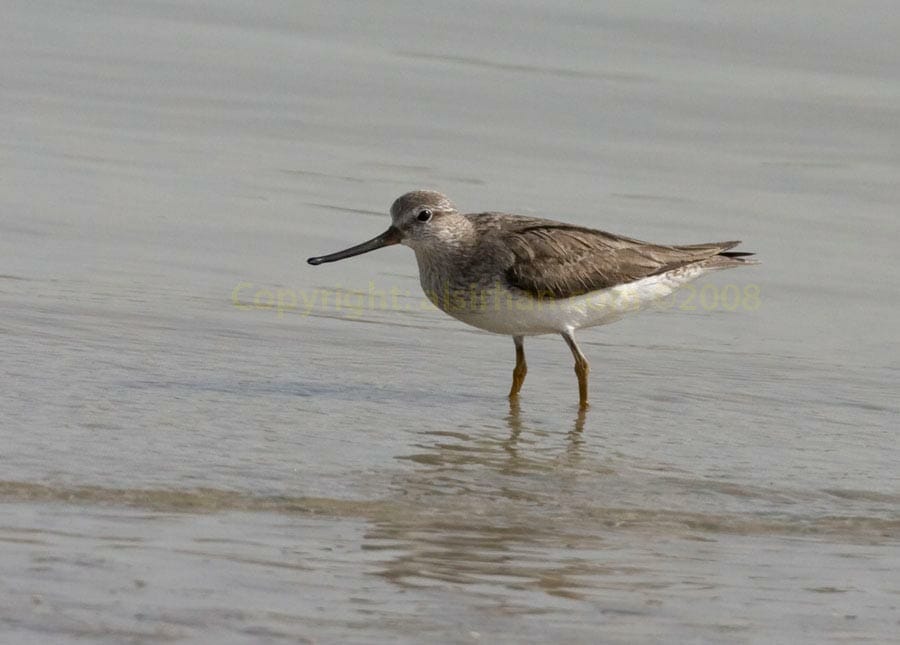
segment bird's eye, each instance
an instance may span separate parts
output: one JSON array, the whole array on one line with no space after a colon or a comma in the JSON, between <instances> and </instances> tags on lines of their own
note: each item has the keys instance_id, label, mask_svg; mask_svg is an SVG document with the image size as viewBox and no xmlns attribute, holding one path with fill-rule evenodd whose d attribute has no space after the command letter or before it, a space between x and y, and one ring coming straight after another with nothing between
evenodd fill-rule
<instances>
[{"instance_id":1,"label":"bird's eye","mask_svg":"<svg viewBox=\"0 0 900 645\"><path fill-rule=\"evenodd\" d=\"M433 214L430 209L424 209L417 214L417 219L422 222L426 222L430 220Z\"/></svg>"}]
</instances>

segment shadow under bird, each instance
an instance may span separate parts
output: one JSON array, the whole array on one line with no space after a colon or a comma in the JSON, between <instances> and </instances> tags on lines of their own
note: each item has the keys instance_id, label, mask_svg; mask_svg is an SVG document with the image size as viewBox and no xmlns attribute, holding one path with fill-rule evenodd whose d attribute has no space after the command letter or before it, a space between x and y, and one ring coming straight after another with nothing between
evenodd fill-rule
<instances>
[{"instance_id":1,"label":"shadow under bird","mask_svg":"<svg viewBox=\"0 0 900 645\"><path fill-rule=\"evenodd\" d=\"M554 333L562 335L574 357L581 408L587 407L589 364L573 336L577 329L606 324L642 308L711 271L755 264L750 253L728 251L741 242L733 241L687 245L660 245L557 221L493 212L461 214L447 197L438 192L422 190L403 194L391 206L392 225L382 234L366 242L339 252L307 259L313 265L345 259L394 244L404 244L415 251L422 289L434 305L462 322L490 332L512 336L517 354L509 397L517 397L527 372L524 350L524 336Z\"/></svg>"}]
</instances>

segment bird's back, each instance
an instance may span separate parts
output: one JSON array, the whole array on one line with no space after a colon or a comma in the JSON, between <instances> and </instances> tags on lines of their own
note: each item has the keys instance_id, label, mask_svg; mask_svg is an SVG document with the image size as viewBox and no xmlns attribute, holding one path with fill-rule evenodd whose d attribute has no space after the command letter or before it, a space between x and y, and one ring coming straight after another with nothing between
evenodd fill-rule
<instances>
[{"instance_id":1,"label":"bird's back","mask_svg":"<svg viewBox=\"0 0 900 645\"><path fill-rule=\"evenodd\" d=\"M490 261L509 286L541 298L567 298L632 282L695 264L702 264L711 269L723 269L755 262L745 258L753 253L729 252L740 241L731 241L686 245L664 245L651 243L603 231L550 220L497 213L467 214L476 228L482 249L473 259L475 263Z\"/></svg>"}]
</instances>

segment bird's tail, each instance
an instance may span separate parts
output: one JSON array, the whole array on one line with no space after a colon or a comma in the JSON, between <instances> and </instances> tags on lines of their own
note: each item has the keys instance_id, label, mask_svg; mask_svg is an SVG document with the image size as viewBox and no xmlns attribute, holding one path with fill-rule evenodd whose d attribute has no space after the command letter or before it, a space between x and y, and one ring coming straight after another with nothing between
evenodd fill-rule
<instances>
[{"instance_id":1,"label":"bird's tail","mask_svg":"<svg viewBox=\"0 0 900 645\"><path fill-rule=\"evenodd\" d=\"M750 258L756 254L752 252L731 251L727 250L740 244L740 241L725 241L727 242L687 245L676 247L681 250L693 252L701 256L697 259L710 268L721 269L740 266L760 264L758 260Z\"/></svg>"},{"instance_id":2,"label":"bird's tail","mask_svg":"<svg viewBox=\"0 0 900 645\"><path fill-rule=\"evenodd\" d=\"M759 260L752 257L756 254L752 252L735 252L730 251L719 253L711 257L703 263L710 268L715 269L724 269L741 266L756 265L760 264Z\"/></svg>"}]
</instances>

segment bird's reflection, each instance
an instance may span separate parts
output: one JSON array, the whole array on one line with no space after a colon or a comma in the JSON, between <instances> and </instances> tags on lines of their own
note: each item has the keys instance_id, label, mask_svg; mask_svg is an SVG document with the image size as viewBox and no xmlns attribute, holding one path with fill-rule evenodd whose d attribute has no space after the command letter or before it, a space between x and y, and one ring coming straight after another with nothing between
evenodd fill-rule
<instances>
[{"instance_id":1,"label":"bird's reflection","mask_svg":"<svg viewBox=\"0 0 900 645\"><path fill-rule=\"evenodd\" d=\"M581 451L585 442L584 431L585 424L588 412L588 408L580 407L577 414L572 429L567 435L568 440L567 453L571 460L579 460L581 457Z\"/></svg>"},{"instance_id":2,"label":"bird's reflection","mask_svg":"<svg viewBox=\"0 0 900 645\"><path fill-rule=\"evenodd\" d=\"M503 447L512 461L518 459L518 443L522 430L521 408L519 402L518 397L511 397L509 400L509 413L505 419L508 425L510 432L509 436L503 443Z\"/></svg>"},{"instance_id":3,"label":"bird's reflection","mask_svg":"<svg viewBox=\"0 0 900 645\"><path fill-rule=\"evenodd\" d=\"M522 459L519 454L518 445L524 427L522 417L521 405L518 397L510 397L509 402L509 411L505 419L510 431L509 436L502 444L512 463L517 463ZM579 407L571 429L566 435L567 442L566 453L570 459L578 459L582 448L585 442L584 435L584 429L588 413L588 408Z\"/></svg>"},{"instance_id":4,"label":"bird's reflection","mask_svg":"<svg viewBox=\"0 0 900 645\"><path fill-rule=\"evenodd\" d=\"M558 522L560 510L578 499L579 470L572 467L581 462L587 411L579 410L567 433L542 429L539 421L529 421L517 399L510 399L508 413L502 417L508 431L488 422L473 432L470 427L426 430L416 452L399 458L413 462L413 467L402 471L393 482L399 512L381 515L366 536L366 548L391 553L379 573L396 584L411 586L474 583L496 587L505 594L511 589L537 591L563 597L578 597L584 584L582 576L593 564L580 556L579 550L601 548L593 531L579 529L578 521Z\"/></svg>"}]
</instances>

